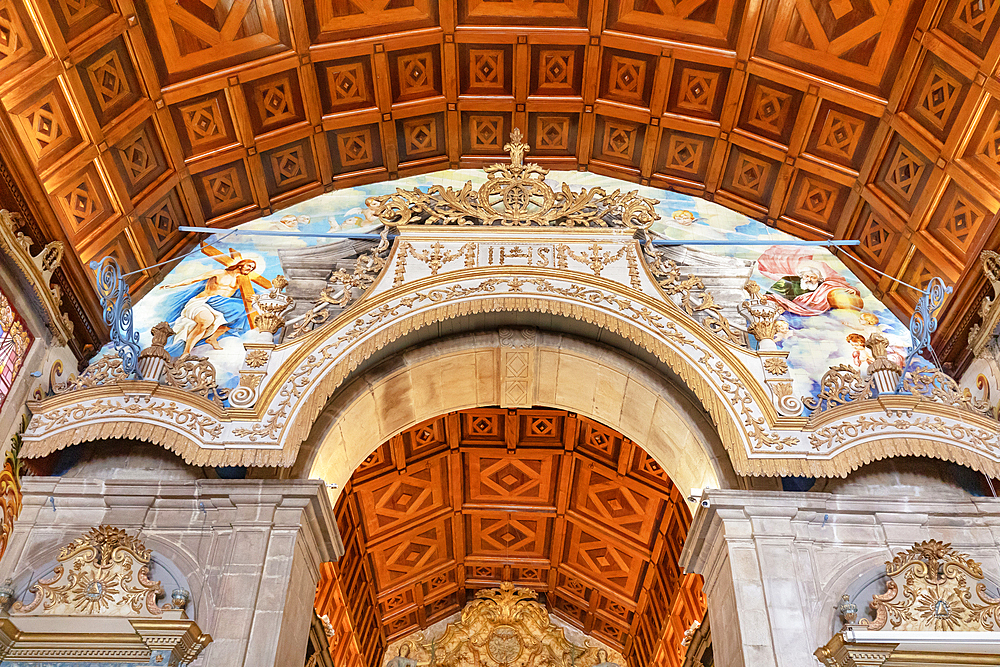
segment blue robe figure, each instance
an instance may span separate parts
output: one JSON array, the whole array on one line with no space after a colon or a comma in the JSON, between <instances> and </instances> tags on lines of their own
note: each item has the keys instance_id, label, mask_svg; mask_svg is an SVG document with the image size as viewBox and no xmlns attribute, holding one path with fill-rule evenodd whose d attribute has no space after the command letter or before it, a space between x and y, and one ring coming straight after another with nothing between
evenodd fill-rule
<instances>
[{"instance_id":1,"label":"blue robe figure","mask_svg":"<svg viewBox=\"0 0 1000 667\"><path fill-rule=\"evenodd\" d=\"M199 325L194 318L199 315L202 319L210 319L210 323L204 334L194 343L193 347L208 339L210 344L225 336L240 336L251 328L242 297L235 295L228 297L216 295L205 297L203 293L209 278L174 292L163 301L164 317L175 333L172 342L167 345L165 349L171 356L179 356L183 354L187 345L188 338Z\"/></svg>"}]
</instances>

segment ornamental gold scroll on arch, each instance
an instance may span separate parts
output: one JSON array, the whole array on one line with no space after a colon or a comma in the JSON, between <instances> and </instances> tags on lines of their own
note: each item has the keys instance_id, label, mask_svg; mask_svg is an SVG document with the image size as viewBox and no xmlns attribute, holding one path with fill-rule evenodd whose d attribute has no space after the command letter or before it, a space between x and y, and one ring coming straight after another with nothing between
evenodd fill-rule
<instances>
[{"instance_id":1,"label":"ornamental gold scroll on arch","mask_svg":"<svg viewBox=\"0 0 1000 667\"><path fill-rule=\"evenodd\" d=\"M149 568L151 553L138 538L121 529L111 526L103 525L92 529L63 548L58 555L58 563L51 576L40 580L28 589L35 597L28 605L17 601L12 608L12 615L40 615L85 616L90 615L160 617L165 609L172 609L171 605L157 606L156 599L164 594L160 582L149 580Z\"/></svg>"},{"instance_id":2,"label":"ornamental gold scroll on arch","mask_svg":"<svg viewBox=\"0 0 1000 667\"><path fill-rule=\"evenodd\" d=\"M499 588L480 590L462 611L460 620L449 623L440 636L428 639L427 635L431 630L412 635L397 642L387 651L385 667L619 667L625 664L621 655L613 649L584 640L581 646L566 638L564 629L554 624L533 590L514 587L511 582L503 582Z\"/></svg>"},{"instance_id":3,"label":"ornamental gold scroll on arch","mask_svg":"<svg viewBox=\"0 0 1000 667\"><path fill-rule=\"evenodd\" d=\"M887 629L909 631L1000 631L1000 599L994 598L988 593L981 564L969 556L954 549L950 543L928 540L914 545L886 563L886 593L874 595L870 606L877 616L873 621L862 620L859 625L873 631ZM847 621L852 622L855 611Z\"/></svg>"}]
</instances>

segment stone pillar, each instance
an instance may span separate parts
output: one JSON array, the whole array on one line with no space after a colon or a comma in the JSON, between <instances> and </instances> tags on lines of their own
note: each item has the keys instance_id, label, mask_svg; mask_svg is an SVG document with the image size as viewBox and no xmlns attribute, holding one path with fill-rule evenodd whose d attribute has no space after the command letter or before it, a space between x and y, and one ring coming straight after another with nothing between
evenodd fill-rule
<instances>
[{"instance_id":1,"label":"stone pillar","mask_svg":"<svg viewBox=\"0 0 1000 667\"><path fill-rule=\"evenodd\" d=\"M319 575L319 563L337 559L344 552L324 484L313 480L217 480L167 481L29 477L24 480L24 507L0 567L0 580L11 575L21 595L29 582L43 576L61 547L91 527L104 523L140 534L147 547L171 561L187 578L195 621L215 639L195 664L216 667L272 667L303 664L312 614L312 602Z\"/></svg>"},{"instance_id":2,"label":"stone pillar","mask_svg":"<svg viewBox=\"0 0 1000 667\"><path fill-rule=\"evenodd\" d=\"M820 664L813 654L841 628L837 604L847 592L864 614L873 593L884 593L884 585L879 583L886 561L919 541L934 539L946 542L980 562L988 580L1000 579L1000 499L979 498L941 487L910 487L897 480L898 493L889 487L852 489L852 494L719 490L708 490L696 514L680 562L686 571L704 575L716 664L722 667L800 667Z\"/></svg>"}]
</instances>

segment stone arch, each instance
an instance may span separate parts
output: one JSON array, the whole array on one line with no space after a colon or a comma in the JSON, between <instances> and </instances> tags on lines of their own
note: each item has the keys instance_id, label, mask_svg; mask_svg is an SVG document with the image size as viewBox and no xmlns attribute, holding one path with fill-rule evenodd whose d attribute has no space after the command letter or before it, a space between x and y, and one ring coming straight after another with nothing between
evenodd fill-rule
<instances>
[{"instance_id":1,"label":"stone arch","mask_svg":"<svg viewBox=\"0 0 1000 667\"><path fill-rule=\"evenodd\" d=\"M530 394L521 407L538 406L568 410L603 423L636 442L660 464L685 495L692 488L734 488L739 482L718 432L700 405L670 379L653 367L615 348L565 334L537 331L532 348ZM337 488L330 488L334 500L359 464L387 439L424 421L452 411L492 405L504 405L500 332L495 331L462 334L435 340L404 350L356 377L338 390L316 421L301 450L292 476L320 477Z\"/></svg>"}]
</instances>

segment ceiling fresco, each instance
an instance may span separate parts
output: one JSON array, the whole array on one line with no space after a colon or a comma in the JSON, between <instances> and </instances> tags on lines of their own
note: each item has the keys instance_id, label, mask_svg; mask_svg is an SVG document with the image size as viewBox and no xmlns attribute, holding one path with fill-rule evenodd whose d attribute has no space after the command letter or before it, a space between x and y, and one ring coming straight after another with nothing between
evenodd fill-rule
<instances>
[{"instance_id":1,"label":"ceiling fresco","mask_svg":"<svg viewBox=\"0 0 1000 667\"><path fill-rule=\"evenodd\" d=\"M794 238L722 206L697 197L649 187L639 187L639 194L659 201L655 208L661 218L650 230L662 238L691 241L732 241L732 246L689 246L710 256L742 258L747 278L757 281L785 311L779 324L778 348L789 351L788 359L797 395L816 394L822 374L831 366L845 363L866 371L870 356L861 339L878 330L890 339L890 357L901 363L910 340L907 329L840 260L823 248L780 245ZM189 352L210 358L219 374L220 386L235 387L244 357L243 342L257 340L251 294L268 289L276 275L293 275L300 261L296 251L323 243L343 245L345 266L351 266L358 251L351 240L219 233L209 237L134 306L135 324L144 347L151 341L150 328L164 320L175 330L166 347L175 356ZM376 231L364 203L367 197L389 191L385 184L372 184L335 191L294 205L281 212L241 225L240 229L311 233ZM470 179L477 185L485 179L481 171L459 170L409 177L394 184L401 188L426 188L435 184L459 188ZM567 183L574 190L599 186L608 191L635 186L597 175L577 172L553 172L548 175L549 184ZM747 240L766 245L739 245ZM308 300L317 298L322 282Z\"/></svg>"},{"instance_id":2,"label":"ceiling fresco","mask_svg":"<svg viewBox=\"0 0 1000 667\"><path fill-rule=\"evenodd\" d=\"M688 2L601 0L423 0L359 3L324 0L259 0L243 3L106 0L0 0L0 150L35 219L27 229L37 242L62 239L70 249L63 267L84 319L103 332L88 262L113 253L131 277L137 295L155 287L163 272L156 264L184 252L195 239L177 229L186 224L230 227L328 191L450 168L477 168L496 160L512 127L524 130L533 158L553 169L582 170L703 197L802 238L860 239L859 255L879 271L923 288L934 273L956 286L934 339L946 367L960 369L970 358L964 339L986 285L976 259L981 249L1000 246L1000 77L998 0L793 1L695 0ZM898 316L907 318L917 296L885 276L848 261L861 281Z\"/></svg>"}]
</instances>

